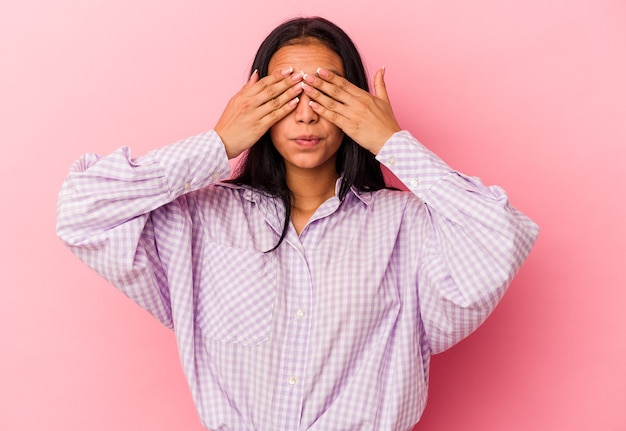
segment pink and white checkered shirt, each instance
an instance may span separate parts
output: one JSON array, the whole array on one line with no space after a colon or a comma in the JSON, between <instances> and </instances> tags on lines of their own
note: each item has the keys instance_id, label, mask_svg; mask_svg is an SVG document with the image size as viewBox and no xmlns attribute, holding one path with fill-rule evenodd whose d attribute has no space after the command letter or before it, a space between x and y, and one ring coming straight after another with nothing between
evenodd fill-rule
<instances>
[{"instance_id":1,"label":"pink and white checkered shirt","mask_svg":"<svg viewBox=\"0 0 626 431\"><path fill-rule=\"evenodd\" d=\"M377 156L411 191L383 190L371 193L352 190L342 202L336 196L323 203L298 237L292 225L283 244L273 252L263 253L275 246L282 228L283 204L255 190L218 182L230 175L230 167L220 137L211 130L132 160L127 147L103 157L87 153L74 164L59 194L57 233L78 257L175 332L182 364L203 424L215 431L376 430L408 430L418 421L426 403L430 355L447 349L476 329L495 307L530 250L539 230L530 219L509 205L504 191L454 171L405 131L394 134Z\"/></svg>"}]
</instances>

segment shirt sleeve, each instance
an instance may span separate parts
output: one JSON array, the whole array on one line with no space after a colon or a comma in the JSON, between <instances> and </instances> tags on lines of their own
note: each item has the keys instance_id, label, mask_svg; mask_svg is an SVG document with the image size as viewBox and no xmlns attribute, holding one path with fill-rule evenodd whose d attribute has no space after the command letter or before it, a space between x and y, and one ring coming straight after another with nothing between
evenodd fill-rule
<instances>
[{"instance_id":1,"label":"shirt sleeve","mask_svg":"<svg viewBox=\"0 0 626 431\"><path fill-rule=\"evenodd\" d=\"M392 171L423 204L425 211L416 211L410 223L416 226L412 231L416 236L409 241L419 242L419 261L414 269L420 304L420 312L431 351L437 353L447 349L474 331L494 309L527 256L538 234L539 228L532 220L510 205L506 193L498 186L486 186L477 178L469 177L451 169L448 165L414 138L407 130L393 135L377 155L377 159ZM417 217L425 213L428 217Z\"/></svg>"},{"instance_id":2,"label":"shirt sleeve","mask_svg":"<svg viewBox=\"0 0 626 431\"><path fill-rule=\"evenodd\" d=\"M160 262L151 215L154 210L172 202L183 195L206 186L228 176L230 172L230 166L221 140L213 130L192 137L134 159L131 156L129 148L123 147L105 157L94 154L87 154L79 158L72 166L60 190L57 206L57 234L69 249L85 263L117 287L130 298L152 314L166 326L172 327L171 305L166 273ZM183 212L174 211L175 217L185 217ZM175 224L181 220L170 220Z\"/></svg>"}]
</instances>

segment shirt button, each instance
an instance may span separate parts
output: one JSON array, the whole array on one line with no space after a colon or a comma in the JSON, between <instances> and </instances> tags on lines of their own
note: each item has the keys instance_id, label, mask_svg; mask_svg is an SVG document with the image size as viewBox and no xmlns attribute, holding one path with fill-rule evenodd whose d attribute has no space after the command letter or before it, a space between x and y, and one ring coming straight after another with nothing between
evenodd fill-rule
<instances>
[{"instance_id":1,"label":"shirt button","mask_svg":"<svg viewBox=\"0 0 626 431\"><path fill-rule=\"evenodd\" d=\"M189 190L191 187L190 183L188 182L187 181L184 185L184 189L187 190Z\"/></svg>"},{"instance_id":2,"label":"shirt button","mask_svg":"<svg viewBox=\"0 0 626 431\"><path fill-rule=\"evenodd\" d=\"M414 179L410 181L410 187L413 188L417 187L418 185L418 180L416 179Z\"/></svg>"},{"instance_id":3,"label":"shirt button","mask_svg":"<svg viewBox=\"0 0 626 431\"><path fill-rule=\"evenodd\" d=\"M211 177L212 177L212 179L216 181L220 179L220 175L219 172L214 172L216 173L213 173Z\"/></svg>"},{"instance_id":4,"label":"shirt button","mask_svg":"<svg viewBox=\"0 0 626 431\"><path fill-rule=\"evenodd\" d=\"M297 383L297 379L294 377L290 377L288 381L290 385L295 385Z\"/></svg>"},{"instance_id":5,"label":"shirt button","mask_svg":"<svg viewBox=\"0 0 626 431\"><path fill-rule=\"evenodd\" d=\"M305 316L305 312L301 309L298 309L296 312L296 317L300 319L304 317Z\"/></svg>"},{"instance_id":6,"label":"shirt button","mask_svg":"<svg viewBox=\"0 0 626 431\"><path fill-rule=\"evenodd\" d=\"M387 164L390 166L395 166L396 162L396 160L395 156L392 156L387 160Z\"/></svg>"}]
</instances>

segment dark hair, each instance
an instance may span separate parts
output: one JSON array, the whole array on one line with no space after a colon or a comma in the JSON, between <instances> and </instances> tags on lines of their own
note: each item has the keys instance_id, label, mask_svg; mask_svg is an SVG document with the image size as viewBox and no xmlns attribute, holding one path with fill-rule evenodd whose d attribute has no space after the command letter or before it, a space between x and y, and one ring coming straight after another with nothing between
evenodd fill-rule
<instances>
[{"instance_id":1,"label":"dark hair","mask_svg":"<svg viewBox=\"0 0 626 431\"><path fill-rule=\"evenodd\" d=\"M358 50L348 35L336 25L321 17L292 19L280 25L271 32L259 47L251 68L251 74L257 69L260 78L267 76L270 59L282 46L304 44L319 41L339 55L343 62L346 79L362 89L369 91L367 76ZM280 199L285 207L285 218L279 242L269 251L275 250L283 241L288 230L290 220L292 195L287 186L284 161L273 145L268 130L244 155L235 177L228 182L249 186L258 191ZM338 195L342 201L352 186L361 191L372 191L386 188L380 165L372 153L360 146L344 133L344 139L337 153L336 166L337 171L343 178Z\"/></svg>"}]
</instances>

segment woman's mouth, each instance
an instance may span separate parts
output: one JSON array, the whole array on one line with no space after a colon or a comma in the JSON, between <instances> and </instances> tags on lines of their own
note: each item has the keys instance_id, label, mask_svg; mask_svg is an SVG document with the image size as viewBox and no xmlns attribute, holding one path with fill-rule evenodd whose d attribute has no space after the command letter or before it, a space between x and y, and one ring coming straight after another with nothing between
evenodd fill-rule
<instances>
[{"instance_id":1,"label":"woman's mouth","mask_svg":"<svg viewBox=\"0 0 626 431\"><path fill-rule=\"evenodd\" d=\"M318 136L310 135L302 135L304 136L299 136L295 138L295 142L299 145L303 147L310 148L315 146L319 143L320 139Z\"/></svg>"}]
</instances>

